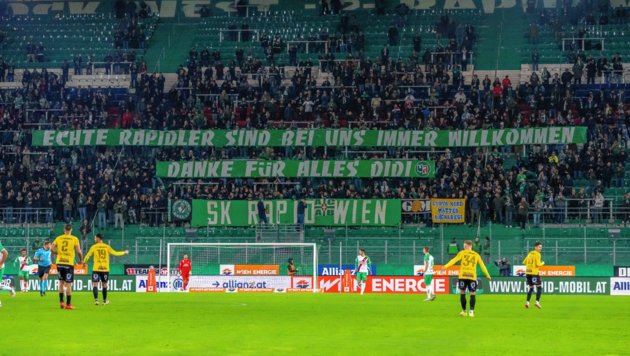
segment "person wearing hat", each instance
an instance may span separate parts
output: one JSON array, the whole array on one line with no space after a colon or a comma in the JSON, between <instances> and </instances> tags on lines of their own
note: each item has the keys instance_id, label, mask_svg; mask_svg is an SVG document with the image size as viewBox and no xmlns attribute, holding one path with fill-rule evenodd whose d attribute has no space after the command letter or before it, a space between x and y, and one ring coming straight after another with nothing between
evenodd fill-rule
<instances>
[{"instance_id":1,"label":"person wearing hat","mask_svg":"<svg viewBox=\"0 0 630 356\"><path fill-rule=\"evenodd\" d=\"M297 274L298 270L294 265L293 260L293 258L289 258L288 261L287 270L287 274L289 275L293 275Z\"/></svg>"},{"instance_id":2,"label":"person wearing hat","mask_svg":"<svg viewBox=\"0 0 630 356\"><path fill-rule=\"evenodd\" d=\"M305 213L306 206L306 202L304 197L302 197L299 202L298 204L297 211L297 220L296 231L300 231L303 229ZM295 199L295 196L293 196L293 199Z\"/></svg>"}]
</instances>

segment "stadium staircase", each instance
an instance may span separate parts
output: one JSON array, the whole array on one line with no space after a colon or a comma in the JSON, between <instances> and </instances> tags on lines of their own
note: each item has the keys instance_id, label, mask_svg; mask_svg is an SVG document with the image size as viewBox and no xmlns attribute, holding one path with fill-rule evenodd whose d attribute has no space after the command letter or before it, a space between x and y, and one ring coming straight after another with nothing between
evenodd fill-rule
<instances>
[{"instance_id":1,"label":"stadium staircase","mask_svg":"<svg viewBox=\"0 0 630 356\"><path fill-rule=\"evenodd\" d=\"M189 52L193 46L193 42L194 36L197 31L197 26L195 20L183 23L178 23L176 19L166 19L162 18L156 26L155 32L146 54L146 60L149 65L149 72L175 73L181 64L186 66L186 61ZM169 88L168 83L166 83L164 88ZM201 51L201 47L197 50ZM157 65L159 60L159 68Z\"/></svg>"}]
</instances>

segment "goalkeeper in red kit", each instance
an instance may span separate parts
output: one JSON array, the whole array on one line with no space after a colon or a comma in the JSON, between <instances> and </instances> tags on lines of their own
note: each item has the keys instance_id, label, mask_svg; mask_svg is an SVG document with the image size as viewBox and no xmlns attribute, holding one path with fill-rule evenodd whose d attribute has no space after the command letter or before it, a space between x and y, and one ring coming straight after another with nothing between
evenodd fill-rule
<instances>
[{"instance_id":1,"label":"goalkeeper in red kit","mask_svg":"<svg viewBox=\"0 0 630 356\"><path fill-rule=\"evenodd\" d=\"M183 280L184 288L184 290L186 290L188 285L192 267L192 262L188 259L188 255L184 253L184 256L182 260L181 260L179 264L179 268L178 272L181 276Z\"/></svg>"}]
</instances>

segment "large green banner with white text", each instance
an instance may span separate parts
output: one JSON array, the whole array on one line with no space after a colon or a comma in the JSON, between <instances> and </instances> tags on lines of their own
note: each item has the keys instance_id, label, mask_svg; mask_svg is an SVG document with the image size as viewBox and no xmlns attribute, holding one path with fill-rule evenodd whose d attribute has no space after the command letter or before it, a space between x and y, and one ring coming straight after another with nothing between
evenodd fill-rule
<instances>
[{"instance_id":1,"label":"large green banner with white text","mask_svg":"<svg viewBox=\"0 0 630 356\"><path fill-rule=\"evenodd\" d=\"M331 161L325 160L304 161L294 160L281 161L249 160L223 160L221 161L157 162L157 176L169 178L258 178L281 177L295 178L312 177L332 178L363 177L396 177L429 178L434 177L435 173L434 161L400 160L335 160Z\"/></svg>"},{"instance_id":2,"label":"large green banner with white text","mask_svg":"<svg viewBox=\"0 0 630 356\"><path fill-rule=\"evenodd\" d=\"M167 131L132 129L128 130L116 129L99 129L66 131L44 130L34 130L32 144L36 146L162 146L166 147L177 146L225 147L230 146L270 146L274 147L289 146L342 146L369 147L380 146L403 147L485 147L528 144L561 144L586 142L586 127L547 127L539 128L505 129L452 131L448 130L435 131L411 130L351 130L347 129L333 130L314 129L294 130L186 130Z\"/></svg>"},{"instance_id":3,"label":"large green banner with white text","mask_svg":"<svg viewBox=\"0 0 630 356\"><path fill-rule=\"evenodd\" d=\"M398 225L401 220L401 201L394 199L307 199L304 217L304 225L331 226L393 226ZM228 201L193 200L193 213L191 226L250 226L259 224L257 208L258 201L240 201L236 200ZM298 220L298 201L288 200L269 200L264 202L267 221L271 224L296 224Z\"/></svg>"}]
</instances>

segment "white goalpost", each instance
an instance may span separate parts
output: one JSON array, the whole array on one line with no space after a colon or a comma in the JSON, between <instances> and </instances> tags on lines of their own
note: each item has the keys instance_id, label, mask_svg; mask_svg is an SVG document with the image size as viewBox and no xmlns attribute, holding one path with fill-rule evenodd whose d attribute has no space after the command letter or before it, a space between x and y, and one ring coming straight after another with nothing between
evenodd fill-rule
<instances>
[{"instance_id":1,"label":"white goalpost","mask_svg":"<svg viewBox=\"0 0 630 356\"><path fill-rule=\"evenodd\" d=\"M205 292L273 292L277 293L292 292L314 292L318 291L317 272L317 245L313 243L167 243L167 279L168 291ZM184 290L182 277L177 276L177 271L185 253L189 259L193 264L189 278L188 288Z\"/></svg>"}]
</instances>

